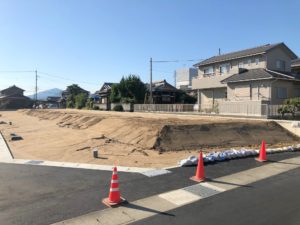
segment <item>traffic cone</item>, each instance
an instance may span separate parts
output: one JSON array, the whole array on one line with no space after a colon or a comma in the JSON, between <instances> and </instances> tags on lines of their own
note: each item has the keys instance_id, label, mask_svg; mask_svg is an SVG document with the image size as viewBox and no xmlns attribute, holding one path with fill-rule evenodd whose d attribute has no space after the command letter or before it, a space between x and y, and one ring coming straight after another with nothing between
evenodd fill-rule
<instances>
[{"instance_id":1,"label":"traffic cone","mask_svg":"<svg viewBox=\"0 0 300 225\"><path fill-rule=\"evenodd\" d=\"M259 156L260 157L256 158L254 159L260 162L264 162L267 161L266 150L265 141L263 140L262 142L260 151Z\"/></svg>"},{"instance_id":2,"label":"traffic cone","mask_svg":"<svg viewBox=\"0 0 300 225\"><path fill-rule=\"evenodd\" d=\"M190 178L192 180L197 182L201 182L205 180L204 170L204 166L203 159L202 151L201 150L200 155L198 161L197 169L196 171L196 175Z\"/></svg>"},{"instance_id":3,"label":"traffic cone","mask_svg":"<svg viewBox=\"0 0 300 225\"><path fill-rule=\"evenodd\" d=\"M109 197L102 200L103 203L109 207L113 207L121 204L127 201L126 200L120 196L119 186L118 179L117 169L116 165L113 169L112 177L111 182L110 188Z\"/></svg>"}]
</instances>

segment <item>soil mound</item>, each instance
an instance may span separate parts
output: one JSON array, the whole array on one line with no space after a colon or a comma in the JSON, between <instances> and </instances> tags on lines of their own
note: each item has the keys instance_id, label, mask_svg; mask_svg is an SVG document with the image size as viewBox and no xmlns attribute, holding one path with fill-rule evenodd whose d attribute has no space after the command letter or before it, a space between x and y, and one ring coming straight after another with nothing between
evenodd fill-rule
<instances>
[{"instance_id":1,"label":"soil mound","mask_svg":"<svg viewBox=\"0 0 300 225\"><path fill-rule=\"evenodd\" d=\"M86 129L98 123L102 120L102 118L98 116L97 117L93 116L87 116L83 114L67 112L52 111L46 110L27 110L26 109L25 114L32 116L38 117L41 120L58 120L57 125L61 127L66 127L76 129Z\"/></svg>"},{"instance_id":2,"label":"soil mound","mask_svg":"<svg viewBox=\"0 0 300 225\"><path fill-rule=\"evenodd\" d=\"M56 125L62 128L85 129L96 135L102 135L116 143L128 145L142 149L153 149L161 151L207 149L213 148L220 149L235 147L255 147L259 145L263 139L270 145L277 145L294 143L300 140L299 138L283 128L275 122L271 121L263 121L229 120L215 121L209 118L204 120L169 119L134 117L128 117L95 113L90 113L67 111L35 110L26 110L24 114L37 117L41 120L51 120L55 121Z\"/></svg>"},{"instance_id":3,"label":"soil mound","mask_svg":"<svg viewBox=\"0 0 300 225\"><path fill-rule=\"evenodd\" d=\"M292 134L273 121L268 122L262 121L255 121L251 122L241 122L219 123L213 123L198 125L165 125L160 132L154 147L161 150L178 150L202 148L213 148L257 146L264 139L270 145L277 145L283 143L290 143L299 141L299 137Z\"/></svg>"}]
</instances>

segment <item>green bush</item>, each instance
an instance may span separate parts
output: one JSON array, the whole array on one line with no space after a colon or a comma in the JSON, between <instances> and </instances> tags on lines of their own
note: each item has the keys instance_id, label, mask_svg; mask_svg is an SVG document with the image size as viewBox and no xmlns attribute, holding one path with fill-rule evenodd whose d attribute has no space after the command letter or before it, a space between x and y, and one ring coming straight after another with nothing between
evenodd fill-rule
<instances>
[{"instance_id":1,"label":"green bush","mask_svg":"<svg viewBox=\"0 0 300 225\"><path fill-rule=\"evenodd\" d=\"M294 98L287 99L284 101L284 105L278 109L278 113L280 113L282 118L288 113L292 114L292 117L295 118L295 114L300 110L300 98L298 97Z\"/></svg>"},{"instance_id":2,"label":"green bush","mask_svg":"<svg viewBox=\"0 0 300 225\"><path fill-rule=\"evenodd\" d=\"M99 106L93 106L93 110L100 110Z\"/></svg>"},{"instance_id":3,"label":"green bush","mask_svg":"<svg viewBox=\"0 0 300 225\"><path fill-rule=\"evenodd\" d=\"M189 95L186 93L182 91L178 92L176 95L176 99L175 99L177 103L186 104L195 104L197 102L197 98L194 96Z\"/></svg>"},{"instance_id":4,"label":"green bush","mask_svg":"<svg viewBox=\"0 0 300 225\"><path fill-rule=\"evenodd\" d=\"M75 96L75 105L76 109L81 109L85 107L86 106L87 98L87 94L83 93L81 93Z\"/></svg>"},{"instance_id":5,"label":"green bush","mask_svg":"<svg viewBox=\"0 0 300 225\"><path fill-rule=\"evenodd\" d=\"M123 112L124 111L123 106L118 104L119 105L115 105L113 108L114 112L115 111Z\"/></svg>"}]
</instances>

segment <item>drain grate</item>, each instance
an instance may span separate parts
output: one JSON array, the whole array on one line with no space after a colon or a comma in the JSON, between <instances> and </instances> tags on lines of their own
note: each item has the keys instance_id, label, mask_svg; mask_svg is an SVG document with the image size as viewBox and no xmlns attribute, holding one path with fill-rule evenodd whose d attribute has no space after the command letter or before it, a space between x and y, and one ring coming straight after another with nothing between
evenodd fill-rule
<instances>
[{"instance_id":1,"label":"drain grate","mask_svg":"<svg viewBox=\"0 0 300 225\"><path fill-rule=\"evenodd\" d=\"M206 198L217 194L221 192L216 191L207 187L201 186L203 185L195 184L197 185L193 185L182 189L188 191L194 194L203 197L201 198Z\"/></svg>"},{"instance_id":2,"label":"drain grate","mask_svg":"<svg viewBox=\"0 0 300 225\"><path fill-rule=\"evenodd\" d=\"M152 170L144 172L141 173L144 175L150 177L152 177L166 174L171 173L171 171L162 169L157 169L159 170Z\"/></svg>"},{"instance_id":3,"label":"drain grate","mask_svg":"<svg viewBox=\"0 0 300 225\"><path fill-rule=\"evenodd\" d=\"M45 161L34 160L32 160L27 162L24 164L38 165L44 162Z\"/></svg>"}]
</instances>

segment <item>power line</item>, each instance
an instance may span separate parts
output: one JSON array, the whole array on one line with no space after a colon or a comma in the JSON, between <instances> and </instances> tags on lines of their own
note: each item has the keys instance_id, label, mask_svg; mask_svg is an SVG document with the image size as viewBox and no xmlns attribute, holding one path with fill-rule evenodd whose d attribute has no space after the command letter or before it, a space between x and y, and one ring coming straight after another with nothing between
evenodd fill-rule
<instances>
[{"instance_id":1,"label":"power line","mask_svg":"<svg viewBox=\"0 0 300 225\"><path fill-rule=\"evenodd\" d=\"M173 75L174 71L165 71L153 69L153 71L163 73L167 73L171 74L172 73Z\"/></svg>"},{"instance_id":2,"label":"power line","mask_svg":"<svg viewBox=\"0 0 300 225\"><path fill-rule=\"evenodd\" d=\"M16 71L12 70L8 70L4 71L5 70L1 71L0 72L1 73L32 73L36 71L25 70L21 70L17 71L16 69Z\"/></svg>"},{"instance_id":3,"label":"power line","mask_svg":"<svg viewBox=\"0 0 300 225\"><path fill-rule=\"evenodd\" d=\"M97 85L94 83L92 83L84 81L80 81L72 79L67 78L60 76L51 74L44 72L39 71L39 72L37 73L42 74L46 76L50 76L48 77L55 78L65 80L74 82L79 83L84 83L86 84L98 86L99 85Z\"/></svg>"},{"instance_id":4,"label":"power line","mask_svg":"<svg viewBox=\"0 0 300 225\"><path fill-rule=\"evenodd\" d=\"M156 63L171 63L186 62L201 61L204 59L189 59L187 60L154 60L151 62Z\"/></svg>"}]
</instances>

